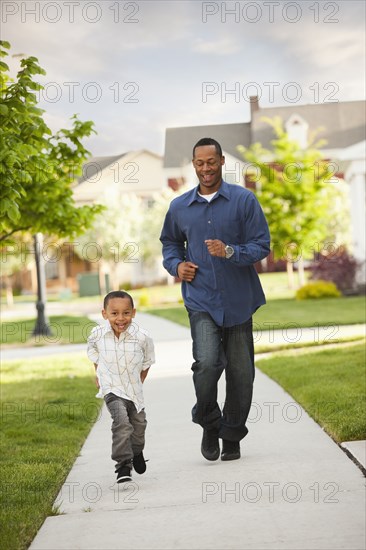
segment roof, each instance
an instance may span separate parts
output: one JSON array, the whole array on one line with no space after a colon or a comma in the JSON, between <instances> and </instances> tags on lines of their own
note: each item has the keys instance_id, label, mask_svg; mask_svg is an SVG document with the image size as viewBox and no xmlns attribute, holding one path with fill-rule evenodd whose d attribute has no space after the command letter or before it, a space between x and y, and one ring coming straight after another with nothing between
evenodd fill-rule
<instances>
[{"instance_id":1,"label":"roof","mask_svg":"<svg viewBox=\"0 0 366 550\"><path fill-rule=\"evenodd\" d=\"M323 103L304 105L294 105L282 107L264 108L253 113L252 128L252 138L253 142L259 142L266 148L270 147L270 142L273 138L273 129L261 118L265 116L271 118L278 116L282 118L284 122L289 119L291 115L297 114L303 118L309 125L309 131L311 132L322 127L322 131L317 135L318 139L323 138L328 142L323 148L330 149L344 148L365 140L366 106L366 101L350 101L346 102Z\"/></svg>"},{"instance_id":2,"label":"roof","mask_svg":"<svg viewBox=\"0 0 366 550\"><path fill-rule=\"evenodd\" d=\"M365 140L366 106L366 101L350 101L346 102L336 102L302 105L292 105L280 107L260 108L252 113L252 122L246 123L240 123L170 128L166 130L164 168L178 167L186 165L191 159L193 146L201 137L212 137L220 143L224 151L241 160L241 156L236 149L239 144L249 148L251 143L260 142L264 147L269 148L274 137L273 130L262 118L280 116L285 123L291 116L296 114L300 116L308 123L310 133L322 127L317 137L324 138L327 142L324 148L329 149L345 148Z\"/></svg>"},{"instance_id":3,"label":"roof","mask_svg":"<svg viewBox=\"0 0 366 550\"><path fill-rule=\"evenodd\" d=\"M82 171L82 176L78 179L77 184L79 185L85 181L89 179L94 177L95 175L126 155L126 153L115 156L101 157L93 157L83 164Z\"/></svg>"},{"instance_id":4,"label":"roof","mask_svg":"<svg viewBox=\"0 0 366 550\"><path fill-rule=\"evenodd\" d=\"M223 151L233 156L242 159L237 150L238 145L250 146L250 123L234 123L232 124L206 125L189 127L167 128L166 133L165 146L164 167L167 168L184 166L191 161L193 145L199 140L204 137L210 137L219 141Z\"/></svg>"}]
</instances>

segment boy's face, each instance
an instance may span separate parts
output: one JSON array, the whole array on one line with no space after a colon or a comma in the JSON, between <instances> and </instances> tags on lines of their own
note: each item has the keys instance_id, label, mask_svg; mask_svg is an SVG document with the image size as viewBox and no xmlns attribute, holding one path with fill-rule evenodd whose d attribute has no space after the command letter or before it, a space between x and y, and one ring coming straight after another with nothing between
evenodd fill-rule
<instances>
[{"instance_id":1,"label":"boy's face","mask_svg":"<svg viewBox=\"0 0 366 550\"><path fill-rule=\"evenodd\" d=\"M103 309L102 312L103 318L109 321L114 332L116 336L119 336L122 332L126 331L128 327L131 323L136 313L136 309L132 308L131 301L127 298L113 298L108 301L106 309Z\"/></svg>"}]
</instances>

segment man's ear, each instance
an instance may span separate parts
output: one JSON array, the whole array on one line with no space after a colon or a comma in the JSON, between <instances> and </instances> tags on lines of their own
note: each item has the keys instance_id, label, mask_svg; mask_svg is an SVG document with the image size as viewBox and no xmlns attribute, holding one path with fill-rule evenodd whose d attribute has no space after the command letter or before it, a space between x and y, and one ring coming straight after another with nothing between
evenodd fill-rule
<instances>
[{"instance_id":1,"label":"man's ear","mask_svg":"<svg viewBox=\"0 0 366 550\"><path fill-rule=\"evenodd\" d=\"M102 315L104 319L107 319L107 314L105 310L103 308L102 313Z\"/></svg>"},{"instance_id":2,"label":"man's ear","mask_svg":"<svg viewBox=\"0 0 366 550\"><path fill-rule=\"evenodd\" d=\"M136 314L136 311L135 307L132 311L132 318L134 318Z\"/></svg>"},{"instance_id":3,"label":"man's ear","mask_svg":"<svg viewBox=\"0 0 366 550\"><path fill-rule=\"evenodd\" d=\"M221 165L224 165L225 163L225 156L222 156L221 159Z\"/></svg>"}]
</instances>

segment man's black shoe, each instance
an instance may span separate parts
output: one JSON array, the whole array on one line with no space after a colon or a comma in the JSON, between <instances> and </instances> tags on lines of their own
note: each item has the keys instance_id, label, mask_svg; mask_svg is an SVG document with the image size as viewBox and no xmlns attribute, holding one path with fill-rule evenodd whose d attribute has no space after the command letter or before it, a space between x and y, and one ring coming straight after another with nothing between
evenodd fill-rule
<instances>
[{"instance_id":1,"label":"man's black shoe","mask_svg":"<svg viewBox=\"0 0 366 550\"><path fill-rule=\"evenodd\" d=\"M207 460L214 461L218 459L220 455L220 449L218 437L218 431L214 429L208 430L204 429L203 434L201 446L201 453Z\"/></svg>"},{"instance_id":2,"label":"man's black shoe","mask_svg":"<svg viewBox=\"0 0 366 550\"><path fill-rule=\"evenodd\" d=\"M132 481L131 474L131 461L126 462L126 463L121 465L118 469L116 467L117 479L117 483L122 483Z\"/></svg>"},{"instance_id":3,"label":"man's black shoe","mask_svg":"<svg viewBox=\"0 0 366 550\"><path fill-rule=\"evenodd\" d=\"M223 439L223 447L221 455L221 460L226 461L239 459L241 457L240 450L240 443L236 441L232 441L226 440Z\"/></svg>"},{"instance_id":4,"label":"man's black shoe","mask_svg":"<svg viewBox=\"0 0 366 550\"><path fill-rule=\"evenodd\" d=\"M143 455L143 454L142 450L141 452L133 457L133 466L135 471L139 474L143 474L146 470L146 462Z\"/></svg>"}]
</instances>

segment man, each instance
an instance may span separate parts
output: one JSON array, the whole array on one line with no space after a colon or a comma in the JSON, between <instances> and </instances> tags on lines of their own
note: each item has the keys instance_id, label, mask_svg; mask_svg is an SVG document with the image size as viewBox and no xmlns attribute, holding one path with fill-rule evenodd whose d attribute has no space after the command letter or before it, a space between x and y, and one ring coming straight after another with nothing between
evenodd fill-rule
<instances>
[{"instance_id":1,"label":"man","mask_svg":"<svg viewBox=\"0 0 366 550\"><path fill-rule=\"evenodd\" d=\"M167 213L160 238L163 245L163 265L171 275L179 277L182 281L182 294L189 317L192 337L194 362L192 367L196 398L196 403L192 410L192 420L203 427L201 451L206 460L217 460L220 455L219 437L223 440L221 460L232 460L240 458L240 442L248 432L246 422L251 405L254 376L254 354L252 330L252 313L266 301L253 264L267 256L270 250L270 238L267 223L258 201L253 193L240 186L228 184L222 180L222 167L225 161L220 144L212 138L203 138L196 143L193 150L193 163L199 182L198 186L173 200ZM224 369L226 380L226 396L222 413L217 402L217 383Z\"/></svg>"}]
</instances>

